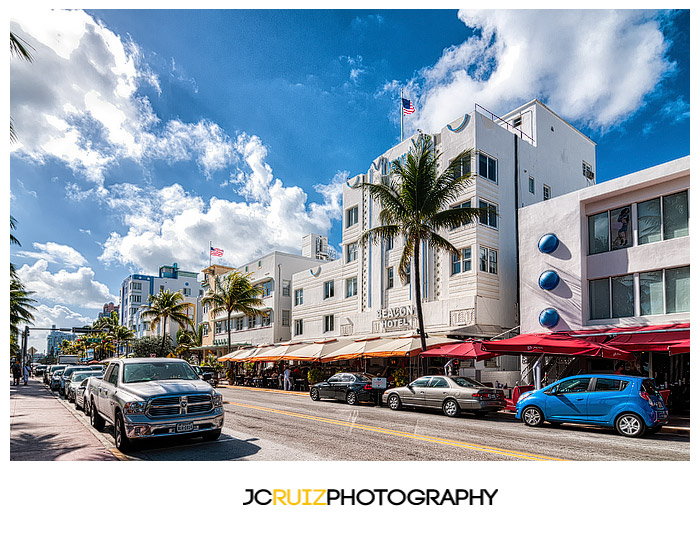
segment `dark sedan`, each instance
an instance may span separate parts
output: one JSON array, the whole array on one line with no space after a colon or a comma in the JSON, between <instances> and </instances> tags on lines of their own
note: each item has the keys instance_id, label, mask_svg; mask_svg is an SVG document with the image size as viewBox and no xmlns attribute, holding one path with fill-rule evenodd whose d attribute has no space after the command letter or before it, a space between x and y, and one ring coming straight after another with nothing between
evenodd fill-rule
<instances>
[{"instance_id":1,"label":"dark sedan","mask_svg":"<svg viewBox=\"0 0 700 536\"><path fill-rule=\"evenodd\" d=\"M351 405L355 405L362 401L369 401L376 402L376 393L372 386L372 380L367 376L361 373L352 373L342 372L334 375L327 380L313 385L310 390L310 396L312 400L317 401L323 398L328 398L342 400Z\"/></svg>"}]
</instances>

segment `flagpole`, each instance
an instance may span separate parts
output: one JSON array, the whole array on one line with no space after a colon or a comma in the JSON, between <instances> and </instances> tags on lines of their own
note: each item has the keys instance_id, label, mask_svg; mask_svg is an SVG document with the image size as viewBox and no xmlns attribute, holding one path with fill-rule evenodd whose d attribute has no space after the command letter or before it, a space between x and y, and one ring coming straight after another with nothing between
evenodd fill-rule
<instances>
[{"instance_id":1,"label":"flagpole","mask_svg":"<svg viewBox=\"0 0 700 536\"><path fill-rule=\"evenodd\" d=\"M209 267L211 268L212 261L211 260L211 255L212 243L213 242L209 241Z\"/></svg>"},{"instance_id":2,"label":"flagpole","mask_svg":"<svg viewBox=\"0 0 700 536\"><path fill-rule=\"evenodd\" d=\"M403 90L401 87L400 107L401 126L400 141L401 143L403 140L403 94Z\"/></svg>"}]
</instances>

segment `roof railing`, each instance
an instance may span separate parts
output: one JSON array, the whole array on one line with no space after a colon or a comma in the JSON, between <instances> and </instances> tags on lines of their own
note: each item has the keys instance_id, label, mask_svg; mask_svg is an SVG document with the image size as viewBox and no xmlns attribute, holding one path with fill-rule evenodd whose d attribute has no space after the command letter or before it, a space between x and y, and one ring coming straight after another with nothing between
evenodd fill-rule
<instances>
[{"instance_id":1,"label":"roof railing","mask_svg":"<svg viewBox=\"0 0 700 536\"><path fill-rule=\"evenodd\" d=\"M515 126L513 124L491 112L482 106L475 103L475 112L480 110L483 111L483 115L490 116L491 120L495 123L503 127L509 131L513 131L522 138L526 138L534 144L534 139Z\"/></svg>"}]
</instances>

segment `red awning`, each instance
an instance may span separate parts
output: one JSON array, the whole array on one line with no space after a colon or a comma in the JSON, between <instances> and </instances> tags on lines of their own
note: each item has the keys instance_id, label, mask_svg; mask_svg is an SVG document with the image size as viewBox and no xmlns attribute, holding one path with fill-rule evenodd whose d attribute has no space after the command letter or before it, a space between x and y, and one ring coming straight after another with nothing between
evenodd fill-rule
<instances>
[{"instance_id":1,"label":"red awning","mask_svg":"<svg viewBox=\"0 0 700 536\"><path fill-rule=\"evenodd\" d=\"M634 356L627 351L585 339L573 337L565 333L556 332L552 333L524 334L508 339L493 341L482 341L482 348L487 351L502 354L519 354L538 355L542 354L557 355L599 357L624 360L635 360Z\"/></svg>"},{"instance_id":2,"label":"red awning","mask_svg":"<svg viewBox=\"0 0 700 536\"><path fill-rule=\"evenodd\" d=\"M659 351L663 352L668 351L669 346L688 338L689 331L684 331L680 332L669 332L647 333L643 332L637 333L622 333L611 338L605 343L611 346L629 351Z\"/></svg>"},{"instance_id":3,"label":"red awning","mask_svg":"<svg viewBox=\"0 0 700 536\"><path fill-rule=\"evenodd\" d=\"M690 352L690 339L685 339L668 346L668 350L671 355L686 353Z\"/></svg>"},{"instance_id":4,"label":"red awning","mask_svg":"<svg viewBox=\"0 0 700 536\"><path fill-rule=\"evenodd\" d=\"M498 356L500 354L485 351L482 346L481 341L469 340L446 345L425 351L421 355L425 357L446 357L460 359L476 359L477 362Z\"/></svg>"}]
</instances>

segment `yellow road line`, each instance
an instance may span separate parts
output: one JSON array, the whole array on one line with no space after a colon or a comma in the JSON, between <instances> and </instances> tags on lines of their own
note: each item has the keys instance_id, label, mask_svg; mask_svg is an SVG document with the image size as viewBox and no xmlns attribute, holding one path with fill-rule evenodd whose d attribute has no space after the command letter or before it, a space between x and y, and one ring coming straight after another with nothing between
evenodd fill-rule
<instances>
[{"instance_id":1,"label":"yellow road line","mask_svg":"<svg viewBox=\"0 0 700 536\"><path fill-rule=\"evenodd\" d=\"M217 387L223 387L231 389L238 389L245 390L266 392L270 392L289 395L304 396L309 396L308 392L290 391L286 391L278 389L264 388L251 387L245 386L237 386L221 385Z\"/></svg>"},{"instance_id":2,"label":"yellow road line","mask_svg":"<svg viewBox=\"0 0 700 536\"><path fill-rule=\"evenodd\" d=\"M234 402L229 402L229 404L241 407L320 422L374 432L450 446L510 457L532 460L565 461L563 459L528 453L503 449L430 436L366 425L322 417L253 405Z\"/></svg>"}]
</instances>

